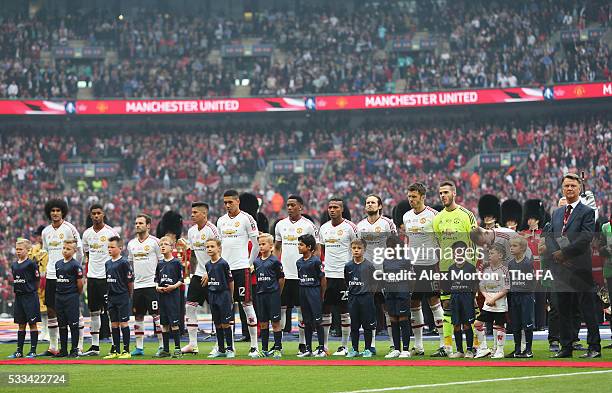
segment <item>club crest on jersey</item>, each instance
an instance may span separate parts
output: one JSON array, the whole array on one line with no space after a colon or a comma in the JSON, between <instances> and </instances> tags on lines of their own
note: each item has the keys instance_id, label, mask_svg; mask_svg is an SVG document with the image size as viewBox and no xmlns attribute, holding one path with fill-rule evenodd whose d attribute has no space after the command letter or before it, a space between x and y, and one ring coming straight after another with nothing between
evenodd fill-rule
<instances>
[{"instance_id":1,"label":"club crest on jersey","mask_svg":"<svg viewBox=\"0 0 612 393\"><path fill-rule=\"evenodd\" d=\"M100 239L101 243L102 242L108 241L107 240L106 236L101 236Z\"/></svg>"},{"instance_id":2,"label":"club crest on jersey","mask_svg":"<svg viewBox=\"0 0 612 393\"><path fill-rule=\"evenodd\" d=\"M382 231L381 227L377 226L375 229L375 233L376 232L380 233Z\"/></svg>"},{"instance_id":3,"label":"club crest on jersey","mask_svg":"<svg viewBox=\"0 0 612 393\"><path fill-rule=\"evenodd\" d=\"M144 251L149 252L151 249L151 247L147 245L145 246L144 247Z\"/></svg>"},{"instance_id":4,"label":"club crest on jersey","mask_svg":"<svg viewBox=\"0 0 612 393\"><path fill-rule=\"evenodd\" d=\"M426 222L426 218L422 217L419 222L422 224L425 224Z\"/></svg>"},{"instance_id":5,"label":"club crest on jersey","mask_svg":"<svg viewBox=\"0 0 612 393\"><path fill-rule=\"evenodd\" d=\"M240 225L240 223L239 222L235 222L234 225L237 229Z\"/></svg>"},{"instance_id":6,"label":"club crest on jersey","mask_svg":"<svg viewBox=\"0 0 612 393\"><path fill-rule=\"evenodd\" d=\"M65 239L64 238L64 235L65 234L61 233L58 235L61 240Z\"/></svg>"},{"instance_id":7,"label":"club crest on jersey","mask_svg":"<svg viewBox=\"0 0 612 393\"><path fill-rule=\"evenodd\" d=\"M297 228L296 232L299 234L302 234L303 233L303 229L301 228Z\"/></svg>"},{"instance_id":8,"label":"club crest on jersey","mask_svg":"<svg viewBox=\"0 0 612 393\"><path fill-rule=\"evenodd\" d=\"M337 231L337 233L340 237L343 233L343 229L342 231L341 229Z\"/></svg>"},{"instance_id":9,"label":"club crest on jersey","mask_svg":"<svg viewBox=\"0 0 612 393\"><path fill-rule=\"evenodd\" d=\"M206 235L205 234L201 234L201 240L205 240L206 239Z\"/></svg>"}]
</instances>

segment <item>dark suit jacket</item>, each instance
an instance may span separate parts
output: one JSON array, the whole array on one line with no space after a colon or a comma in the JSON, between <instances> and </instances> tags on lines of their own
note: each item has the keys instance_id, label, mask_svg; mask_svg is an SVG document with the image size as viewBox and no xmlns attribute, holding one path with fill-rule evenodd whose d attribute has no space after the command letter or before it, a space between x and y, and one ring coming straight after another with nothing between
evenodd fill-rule
<instances>
[{"instance_id":1,"label":"dark suit jacket","mask_svg":"<svg viewBox=\"0 0 612 393\"><path fill-rule=\"evenodd\" d=\"M579 202L572 212L567 222L565 235L569 241L569 245L563 248L559 247L556 239L562 236L563 222L566 207L560 207L553 212L551 222L543 231L546 243L546 256L551 262L551 269L554 278L553 287L556 291L588 291L593 290L591 243L595 229L595 210ZM560 249L567 262L567 266L554 261L551 254Z\"/></svg>"}]
</instances>

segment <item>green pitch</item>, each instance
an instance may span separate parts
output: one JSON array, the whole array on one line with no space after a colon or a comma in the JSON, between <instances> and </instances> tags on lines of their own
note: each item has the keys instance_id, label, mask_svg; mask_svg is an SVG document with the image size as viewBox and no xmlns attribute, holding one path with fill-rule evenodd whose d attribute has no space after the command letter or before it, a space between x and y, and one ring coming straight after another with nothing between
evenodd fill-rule
<instances>
[{"instance_id":1,"label":"green pitch","mask_svg":"<svg viewBox=\"0 0 612 393\"><path fill-rule=\"evenodd\" d=\"M364 358L364 366L259 366L177 365L53 365L54 359L49 359L46 365L0 365L0 373L23 372L64 372L69 374L69 382L67 386L53 388L52 391L99 392L175 391L232 392L350 392L374 389L399 388L385 391L413 391L434 392L442 390L449 392L550 392L556 390L570 392L593 392L607 391L612 384L612 371L604 369L548 367L449 367L436 366L418 367L390 367L367 365L368 360ZM0 389L1 393L16 392L39 392L48 388L2 385ZM535 341L534 346L535 360L548 360L547 341ZM291 342L285 344L283 359L296 359L297 343ZM376 344L380 354L371 360L384 360L387 344L386 340L379 339ZM4 359L15 350L15 344L0 344L0 359ZM212 346L212 342L200 343L200 355L194 358L205 359ZM239 343L237 347L238 358L246 359L249 343ZM157 346L152 342L146 342L145 349L147 356L140 359L150 359ZM433 353L435 343L426 341L426 353ZM610 361L612 352L608 349L601 361ZM554 374L576 374L556 377L536 377ZM106 353L110 347L106 344L102 346L102 352ZM473 381L465 384L450 384L461 381ZM46 348L46 342L39 347L39 352ZM497 380L489 382L472 382L489 379ZM98 360L102 357L93 357L84 359ZM516 359L517 363L525 359ZM423 386L437 384L431 387Z\"/></svg>"}]
</instances>

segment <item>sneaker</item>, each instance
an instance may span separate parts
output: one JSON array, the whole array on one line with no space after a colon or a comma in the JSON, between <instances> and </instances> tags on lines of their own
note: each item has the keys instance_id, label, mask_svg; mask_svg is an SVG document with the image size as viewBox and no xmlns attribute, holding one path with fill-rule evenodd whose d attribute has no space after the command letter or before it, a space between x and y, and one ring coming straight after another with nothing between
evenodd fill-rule
<instances>
[{"instance_id":1,"label":"sneaker","mask_svg":"<svg viewBox=\"0 0 612 393\"><path fill-rule=\"evenodd\" d=\"M348 352L347 348L343 346L340 346L338 349L332 356L346 356L346 355Z\"/></svg>"},{"instance_id":2,"label":"sneaker","mask_svg":"<svg viewBox=\"0 0 612 393\"><path fill-rule=\"evenodd\" d=\"M446 350L444 347L440 347L437 351L430 355L430 357L448 357L448 355Z\"/></svg>"},{"instance_id":3,"label":"sneaker","mask_svg":"<svg viewBox=\"0 0 612 393\"><path fill-rule=\"evenodd\" d=\"M610 345L607 345L601 348L606 349L612 349L612 344L608 344Z\"/></svg>"},{"instance_id":4,"label":"sneaker","mask_svg":"<svg viewBox=\"0 0 612 393\"><path fill-rule=\"evenodd\" d=\"M100 355L100 351L99 346L94 346L92 345L87 351L83 352L82 356L98 356Z\"/></svg>"},{"instance_id":5,"label":"sneaker","mask_svg":"<svg viewBox=\"0 0 612 393\"><path fill-rule=\"evenodd\" d=\"M371 347L370 350L370 352L373 353L371 354L375 356L377 352L375 347Z\"/></svg>"},{"instance_id":6,"label":"sneaker","mask_svg":"<svg viewBox=\"0 0 612 393\"><path fill-rule=\"evenodd\" d=\"M261 358L261 355L257 348L251 347L248 354L248 357L253 359L260 358Z\"/></svg>"},{"instance_id":7,"label":"sneaker","mask_svg":"<svg viewBox=\"0 0 612 393\"><path fill-rule=\"evenodd\" d=\"M502 359L505 357L504 352L502 347L498 347L496 351L491 357L493 359Z\"/></svg>"},{"instance_id":8,"label":"sneaker","mask_svg":"<svg viewBox=\"0 0 612 393\"><path fill-rule=\"evenodd\" d=\"M451 354L447 357L454 359L463 358L465 357L465 354L462 352L455 352Z\"/></svg>"},{"instance_id":9,"label":"sneaker","mask_svg":"<svg viewBox=\"0 0 612 393\"><path fill-rule=\"evenodd\" d=\"M552 352L559 352L560 350L560 346L559 342L555 341L551 342L550 341L549 347L549 351Z\"/></svg>"},{"instance_id":10,"label":"sneaker","mask_svg":"<svg viewBox=\"0 0 612 393\"><path fill-rule=\"evenodd\" d=\"M483 358L491 355L491 350L487 348L481 348L477 349L477 352L474 358Z\"/></svg>"},{"instance_id":11,"label":"sneaker","mask_svg":"<svg viewBox=\"0 0 612 393\"><path fill-rule=\"evenodd\" d=\"M31 351L24 357L26 358L30 358L30 359L38 357L37 356L37 355L35 351Z\"/></svg>"},{"instance_id":12,"label":"sneaker","mask_svg":"<svg viewBox=\"0 0 612 393\"><path fill-rule=\"evenodd\" d=\"M61 358L68 357L68 352L64 350L65 351L60 350L60 351L56 353L53 357L57 358Z\"/></svg>"},{"instance_id":13,"label":"sneaker","mask_svg":"<svg viewBox=\"0 0 612 393\"><path fill-rule=\"evenodd\" d=\"M68 356L68 357L72 358L76 358L80 357L80 353L79 349L74 349L72 350L71 350Z\"/></svg>"},{"instance_id":14,"label":"sneaker","mask_svg":"<svg viewBox=\"0 0 612 393\"><path fill-rule=\"evenodd\" d=\"M197 345L195 346L190 345L192 344L187 344L187 345L180 349L183 354L192 354L196 355L199 353L199 349Z\"/></svg>"},{"instance_id":15,"label":"sneaker","mask_svg":"<svg viewBox=\"0 0 612 393\"><path fill-rule=\"evenodd\" d=\"M281 350L277 349L275 349L274 351L273 349L272 357L275 359L280 359L282 358L282 354Z\"/></svg>"},{"instance_id":16,"label":"sneaker","mask_svg":"<svg viewBox=\"0 0 612 393\"><path fill-rule=\"evenodd\" d=\"M514 358L533 358L534 355L533 354L531 351L525 351L518 354L515 354Z\"/></svg>"},{"instance_id":17,"label":"sneaker","mask_svg":"<svg viewBox=\"0 0 612 393\"><path fill-rule=\"evenodd\" d=\"M212 349L209 353L209 355L210 355L214 354L218 352L218 346L215 344Z\"/></svg>"},{"instance_id":18,"label":"sneaker","mask_svg":"<svg viewBox=\"0 0 612 393\"><path fill-rule=\"evenodd\" d=\"M163 350L163 347L162 350L158 350L154 356L154 357L158 358L162 358L171 357L171 354L168 352Z\"/></svg>"},{"instance_id":19,"label":"sneaker","mask_svg":"<svg viewBox=\"0 0 612 393\"><path fill-rule=\"evenodd\" d=\"M208 356L208 358L219 358L226 357L227 353L225 352L221 352L216 349L215 350L215 351L210 353Z\"/></svg>"},{"instance_id":20,"label":"sneaker","mask_svg":"<svg viewBox=\"0 0 612 393\"><path fill-rule=\"evenodd\" d=\"M349 349L346 355L347 358L353 358L359 356L359 353L353 349Z\"/></svg>"},{"instance_id":21,"label":"sneaker","mask_svg":"<svg viewBox=\"0 0 612 393\"><path fill-rule=\"evenodd\" d=\"M55 357L59 352L58 350L54 349L48 349L48 350L42 353L37 355L37 356L42 357Z\"/></svg>"},{"instance_id":22,"label":"sneaker","mask_svg":"<svg viewBox=\"0 0 612 393\"><path fill-rule=\"evenodd\" d=\"M105 359L115 359L119 357L120 355L116 352L112 352L102 358Z\"/></svg>"},{"instance_id":23,"label":"sneaker","mask_svg":"<svg viewBox=\"0 0 612 393\"><path fill-rule=\"evenodd\" d=\"M372 350L366 349L361 353L361 356L364 358L371 358L373 355L371 351Z\"/></svg>"},{"instance_id":24,"label":"sneaker","mask_svg":"<svg viewBox=\"0 0 612 393\"><path fill-rule=\"evenodd\" d=\"M172 358L182 358L183 356L183 354L180 348L175 348L175 349L172 355Z\"/></svg>"},{"instance_id":25,"label":"sneaker","mask_svg":"<svg viewBox=\"0 0 612 393\"><path fill-rule=\"evenodd\" d=\"M236 355L234 350L227 350L226 353L226 358L235 358Z\"/></svg>"},{"instance_id":26,"label":"sneaker","mask_svg":"<svg viewBox=\"0 0 612 393\"><path fill-rule=\"evenodd\" d=\"M411 355L410 351L404 350L400 352L399 358L410 358L411 356Z\"/></svg>"},{"instance_id":27,"label":"sneaker","mask_svg":"<svg viewBox=\"0 0 612 393\"><path fill-rule=\"evenodd\" d=\"M306 345L304 344L299 344L298 349L298 351L297 356L301 355L300 354L305 352L306 350Z\"/></svg>"},{"instance_id":28,"label":"sneaker","mask_svg":"<svg viewBox=\"0 0 612 393\"><path fill-rule=\"evenodd\" d=\"M516 352L515 350L505 355L505 358L516 358L521 356L517 356L523 352Z\"/></svg>"},{"instance_id":29,"label":"sneaker","mask_svg":"<svg viewBox=\"0 0 612 393\"><path fill-rule=\"evenodd\" d=\"M17 351L7 357L10 359L24 358L23 357L23 353L18 351Z\"/></svg>"},{"instance_id":30,"label":"sneaker","mask_svg":"<svg viewBox=\"0 0 612 393\"><path fill-rule=\"evenodd\" d=\"M298 358L310 357L314 356L313 355L312 351L311 351L306 348L305 347L303 352L299 352L297 355Z\"/></svg>"},{"instance_id":31,"label":"sneaker","mask_svg":"<svg viewBox=\"0 0 612 393\"><path fill-rule=\"evenodd\" d=\"M161 352L165 352L163 347L158 347L158 349L155 355L153 355L157 357L156 355L160 354ZM169 354L169 351L168 352Z\"/></svg>"},{"instance_id":32,"label":"sneaker","mask_svg":"<svg viewBox=\"0 0 612 393\"><path fill-rule=\"evenodd\" d=\"M385 356L386 359L397 358L400 356L401 352L399 350L395 350L395 349L391 351L386 355Z\"/></svg>"},{"instance_id":33,"label":"sneaker","mask_svg":"<svg viewBox=\"0 0 612 393\"><path fill-rule=\"evenodd\" d=\"M144 356L144 350L141 348L136 348L131 352L131 356Z\"/></svg>"},{"instance_id":34,"label":"sneaker","mask_svg":"<svg viewBox=\"0 0 612 393\"><path fill-rule=\"evenodd\" d=\"M125 349L121 354L117 354L117 358L120 359L131 359L131 355L129 351L125 351Z\"/></svg>"},{"instance_id":35,"label":"sneaker","mask_svg":"<svg viewBox=\"0 0 612 393\"><path fill-rule=\"evenodd\" d=\"M468 350L470 349L466 350L465 355L464 357L467 358L474 358L475 354L474 354L473 350Z\"/></svg>"},{"instance_id":36,"label":"sneaker","mask_svg":"<svg viewBox=\"0 0 612 393\"><path fill-rule=\"evenodd\" d=\"M327 357L327 353L323 347L318 347L315 353L314 352L314 357L318 357L320 358Z\"/></svg>"},{"instance_id":37,"label":"sneaker","mask_svg":"<svg viewBox=\"0 0 612 393\"><path fill-rule=\"evenodd\" d=\"M423 348L419 348L413 347L410 351L410 355L413 356L424 356L425 354L424 350Z\"/></svg>"}]
</instances>

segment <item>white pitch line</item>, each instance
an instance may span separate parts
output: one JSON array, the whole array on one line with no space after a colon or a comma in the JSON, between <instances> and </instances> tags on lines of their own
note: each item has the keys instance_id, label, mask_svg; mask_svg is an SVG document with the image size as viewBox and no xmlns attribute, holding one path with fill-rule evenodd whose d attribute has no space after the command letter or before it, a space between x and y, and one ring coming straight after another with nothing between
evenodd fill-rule
<instances>
[{"instance_id":1,"label":"white pitch line","mask_svg":"<svg viewBox=\"0 0 612 393\"><path fill-rule=\"evenodd\" d=\"M570 376L598 374L612 373L612 370L600 370L598 371L578 372L572 373L539 375L531 376L515 377L464 381L432 384L415 385L381 388L360 390L341 392L339 393L370 393L377 392L398 391L418 389L434 387L442 387L458 385L464 385L481 383L507 381L526 380L544 378L553 378Z\"/></svg>"}]
</instances>

